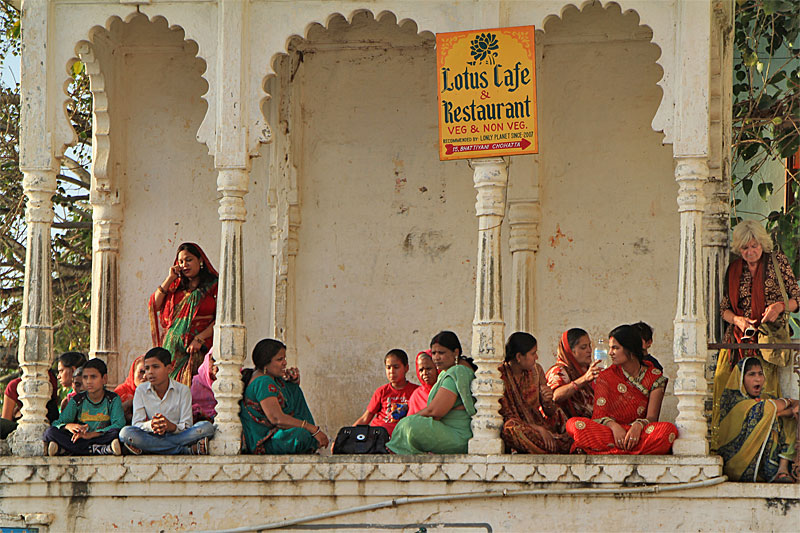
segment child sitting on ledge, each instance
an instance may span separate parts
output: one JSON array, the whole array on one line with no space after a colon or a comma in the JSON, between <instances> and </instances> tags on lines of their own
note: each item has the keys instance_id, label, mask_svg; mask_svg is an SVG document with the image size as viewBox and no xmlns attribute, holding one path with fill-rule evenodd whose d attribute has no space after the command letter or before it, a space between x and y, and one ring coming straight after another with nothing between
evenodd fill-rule
<instances>
[{"instance_id":1,"label":"child sitting on ledge","mask_svg":"<svg viewBox=\"0 0 800 533\"><path fill-rule=\"evenodd\" d=\"M367 425L383 427L388 431L390 437L398 421L408 415L409 405L409 400L418 386L407 381L406 376L409 369L408 356L403 350L393 349L388 352L384 359L384 364L388 383L376 389L363 415L353 425Z\"/></svg>"},{"instance_id":2,"label":"child sitting on ledge","mask_svg":"<svg viewBox=\"0 0 800 533\"><path fill-rule=\"evenodd\" d=\"M51 456L63 454L82 455L121 455L121 447L118 438L120 429L126 424L119 395L105 389L108 377L106 364L100 358L92 358L83 366L82 383L85 391L75 395L67 404L60 417L45 431L43 439L48 444L47 453Z\"/></svg>"},{"instance_id":3,"label":"child sitting on ledge","mask_svg":"<svg viewBox=\"0 0 800 533\"><path fill-rule=\"evenodd\" d=\"M209 421L202 421L192 425L192 400L189 387L169 378L173 367L171 354L164 348L156 347L148 351L144 356L145 382L139 385L134 393L132 425L124 427L120 434L120 439L131 453L138 455L144 452L169 455L180 454L204 455L208 454L208 439L214 435L214 427Z\"/></svg>"}]
</instances>

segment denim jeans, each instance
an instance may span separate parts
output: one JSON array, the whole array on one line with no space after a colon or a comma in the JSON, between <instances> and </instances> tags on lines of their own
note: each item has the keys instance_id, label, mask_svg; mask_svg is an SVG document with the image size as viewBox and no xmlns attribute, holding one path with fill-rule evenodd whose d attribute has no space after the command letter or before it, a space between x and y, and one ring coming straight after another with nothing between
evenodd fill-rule
<instances>
[{"instance_id":1,"label":"denim jeans","mask_svg":"<svg viewBox=\"0 0 800 533\"><path fill-rule=\"evenodd\" d=\"M119 439L124 443L139 449L146 453L170 455L185 454L192 454L190 446L204 437L213 437L215 430L214 426L208 421L200 421L184 431L159 435L151 433L134 426L126 426L120 432Z\"/></svg>"}]
</instances>

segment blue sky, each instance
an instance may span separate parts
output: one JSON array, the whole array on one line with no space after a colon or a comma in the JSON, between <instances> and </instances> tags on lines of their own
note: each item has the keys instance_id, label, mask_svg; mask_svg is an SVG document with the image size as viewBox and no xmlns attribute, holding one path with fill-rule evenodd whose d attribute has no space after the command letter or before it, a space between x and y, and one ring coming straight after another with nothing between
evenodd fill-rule
<instances>
[{"instance_id":1,"label":"blue sky","mask_svg":"<svg viewBox=\"0 0 800 533\"><path fill-rule=\"evenodd\" d=\"M0 83L5 86L12 86L19 81L20 60L19 56L9 56L2 59L2 67L0 70Z\"/></svg>"}]
</instances>

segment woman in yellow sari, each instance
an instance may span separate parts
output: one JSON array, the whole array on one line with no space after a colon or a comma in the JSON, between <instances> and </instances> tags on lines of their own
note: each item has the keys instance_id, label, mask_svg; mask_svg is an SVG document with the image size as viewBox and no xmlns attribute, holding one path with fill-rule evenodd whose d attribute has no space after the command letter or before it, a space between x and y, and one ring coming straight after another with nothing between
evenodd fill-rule
<instances>
[{"instance_id":1,"label":"woman in yellow sari","mask_svg":"<svg viewBox=\"0 0 800 533\"><path fill-rule=\"evenodd\" d=\"M732 235L731 250L740 256L731 262L726 272L723 297L720 306L721 316L729 325L725 334L725 343L740 343L747 340L746 331L750 328L756 328L763 323L773 323L780 326L785 324L789 313L796 311L800 302L800 288L786 256L779 249L773 249L773 244L769 235L761 224L752 220L745 220L736 225ZM719 443L718 433L720 409L720 398L737 363L746 357L757 357L761 360L765 378L764 391L776 397L781 395L778 379L778 367L769 360L767 353L756 350L724 350L719 351L714 378L711 449L718 449Z\"/></svg>"},{"instance_id":2,"label":"woman in yellow sari","mask_svg":"<svg viewBox=\"0 0 800 533\"><path fill-rule=\"evenodd\" d=\"M724 472L732 481L764 481L790 483L795 481L789 471L789 464L794 458L797 427L798 400L772 397L764 391L765 379L761 361L754 357L748 357L739 362L732 371L720 400L719 453L724 459Z\"/></svg>"}]
</instances>

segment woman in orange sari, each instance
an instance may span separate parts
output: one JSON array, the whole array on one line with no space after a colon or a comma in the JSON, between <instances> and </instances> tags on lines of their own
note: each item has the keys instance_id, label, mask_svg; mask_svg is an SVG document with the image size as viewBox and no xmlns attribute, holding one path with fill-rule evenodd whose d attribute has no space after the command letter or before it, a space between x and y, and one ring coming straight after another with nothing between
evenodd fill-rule
<instances>
[{"instance_id":1,"label":"woman in orange sari","mask_svg":"<svg viewBox=\"0 0 800 533\"><path fill-rule=\"evenodd\" d=\"M192 378L197 372L204 355L213 344L213 328L215 320L218 275L205 254L199 246L193 243L184 243L179 246L174 263L165 279L151 296L149 303L152 335L154 345L165 348L172 353L174 368L169 377L191 387Z\"/></svg>"},{"instance_id":2,"label":"woman in orange sari","mask_svg":"<svg viewBox=\"0 0 800 533\"><path fill-rule=\"evenodd\" d=\"M667 380L651 363L644 360L641 336L634 326L625 325L615 328L609 335L609 356L613 366L601 372L595 381L595 395L592 419L581 417L571 418L567 423L567 431L574 439L572 451L581 451L588 454L635 454L661 455L669 452L678 433L677 428L671 423L658 421Z\"/></svg>"},{"instance_id":3,"label":"woman in orange sari","mask_svg":"<svg viewBox=\"0 0 800 533\"><path fill-rule=\"evenodd\" d=\"M542 367L538 364L537 341L532 335L522 332L515 332L509 338L506 345L505 361L499 368L504 385L504 393L500 401L500 412L504 420L501 436L508 448L519 453L541 454L552 453L569 453L571 439L564 433L565 415L554 403L551 389L546 384Z\"/></svg>"},{"instance_id":4,"label":"woman in orange sari","mask_svg":"<svg viewBox=\"0 0 800 533\"><path fill-rule=\"evenodd\" d=\"M572 328L562 334L557 353L557 361L546 373L547 384L553 391L554 400L564 411L567 417L591 417L594 397L593 382L602 369L599 361L592 361L592 345L588 334L585 330L578 328Z\"/></svg>"}]
</instances>

